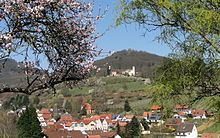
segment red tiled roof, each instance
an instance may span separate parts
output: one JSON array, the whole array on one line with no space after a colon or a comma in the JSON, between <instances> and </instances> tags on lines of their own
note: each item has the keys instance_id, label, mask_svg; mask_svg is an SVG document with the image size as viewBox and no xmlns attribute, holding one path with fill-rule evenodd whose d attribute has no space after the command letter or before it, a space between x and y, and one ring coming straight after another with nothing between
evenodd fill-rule
<instances>
[{"instance_id":1,"label":"red tiled roof","mask_svg":"<svg viewBox=\"0 0 220 138\"><path fill-rule=\"evenodd\" d=\"M188 109L190 107L188 106L184 106L176 105L175 108L178 109Z\"/></svg>"},{"instance_id":2,"label":"red tiled roof","mask_svg":"<svg viewBox=\"0 0 220 138\"><path fill-rule=\"evenodd\" d=\"M93 136L88 136L88 138L101 138L100 135L91 135Z\"/></svg>"},{"instance_id":3,"label":"red tiled roof","mask_svg":"<svg viewBox=\"0 0 220 138\"><path fill-rule=\"evenodd\" d=\"M43 108L37 113L40 114L50 114L50 111L48 109L44 108Z\"/></svg>"},{"instance_id":4,"label":"red tiled roof","mask_svg":"<svg viewBox=\"0 0 220 138\"><path fill-rule=\"evenodd\" d=\"M73 123L71 122L69 122L65 124L65 127L69 127L73 125Z\"/></svg>"},{"instance_id":5,"label":"red tiled roof","mask_svg":"<svg viewBox=\"0 0 220 138\"><path fill-rule=\"evenodd\" d=\"M106 119L107 122L110 123L115 123L110 119Z\"/></svg>"},{"instance_id":6,"label":"red tiled roof","mask_svg":"<svg viewBox=\"0 0 220 138\"><path fill-rule=\"evenodd\" d=\"M206 113L206 111L204 110L192 110L191 113L193 116L202 115Z\"/></svg>"},{"instance_id":7,"label":"red tiled roof","mask_svg":"<svg viewBox=\"0 0 220 138\"><path fill-rule=\"evenodd\" d=\"M127 119L131 119L135 116L133 115L126 115L125 118Z\"/></svg>"},{"instance_id":8,"label":"red tiled roof","mask_svg":"<svg viewBox=\"0 0 220 138\"><path fill-rule=\"evenodd\" d=\"M82 105L84 105L86 110L91 110L92 108L92 106L88 103L84 103L86 102L82 103Z\"/></svg>"},{"instance_id":9,"label":"red tiled roof","mask_svg":"<svg viewBox=\"0 0 220 138\"><path fill-rule=\"evenodd\" d=\"M177 114L182 116L186 116L186 114L184 112L178 111Z\"/></svg>"},{"instance_id":10,"label":"red tiled roof","mask_svg":"<svg viewBox=\"0 0 220 138\"><path fill-rule=\"evenodd\" d=\"M103 118L107 118L107 116L110 120L111 119L113 115L111 114L101 114L100 117Z\"/></svg>"},{"instance_id":11,"label":"red tiled roof","mask_svg":"<svg viewBox=\"0 0 220 138\"><path fill-rule=\"evenodd\" d=\"M79 120L81 121L77 121L77 123L81 123L88 124L94 120Z\"/></svg>"},{"instance_id":12,"label":"red tiled roof","mask_svg":"<svg viewBox=\"0 0 220 138\"><path fill-rule=\"evenodd\" d=\"M100 116L96 115L92 117L92 119L97 120L101 118Z\"/></svg>"},{"instance_id":13,"label":"red tiled roof","mask_svg":"<svg viewBox=\"0 0 220 138\"><path fill-rule=\"evenodd\" d=\"M73 119L70 115L68 116L61 116L60 121L73 121Z\"/></svg>"},{"instance_id":14,"label":"red tiled roof","mask_svg":"<svg viewBox=\"0 0 220 138\"><path fill-rule=\"evenodd\" d=\"M151 110L161 110L162 108L163 107L159 105L155 105L151 107Z\"/></svg>"},{"instance_id":15,"label":"red tiled roof","mask_svg":"<svg viewBox=\"0 0 220 138\"><path fill-rule=\"evenodd\" d=\"M150 112L144 112L143 115L145 117L151 117L152 115L152 113Z\"/></svg>"},{"instance_id":16,"label":"red tiled roof","mask_svg":"<svg viewBox=\"0 0 220 138\"><path fill-rule=\"evenodd\" d=\"M43 114L42 117L46 120L51 119L51 115L49 114Z\"/></svg>"},{"instance_id":17,"label":"red tiled roof","mask_svg":"<svg viewBox=\"0 0 220 138\"><path fill-rule=\"evenodd\" d=\"M119 126L124 127L127 125L127 122L123 121L120 121L118 122Z\"/></svg>"},{"instance_id":18,"label":"red tiled roof","mask_svg":"<svg viewBox=\"0 0 220 138\"><path fill-rule=\"evenodd\" d=\"M202 138L218 138L220 135L220 134L216 133L203 133L201 137Z\"/></svg>"}]
</instances>

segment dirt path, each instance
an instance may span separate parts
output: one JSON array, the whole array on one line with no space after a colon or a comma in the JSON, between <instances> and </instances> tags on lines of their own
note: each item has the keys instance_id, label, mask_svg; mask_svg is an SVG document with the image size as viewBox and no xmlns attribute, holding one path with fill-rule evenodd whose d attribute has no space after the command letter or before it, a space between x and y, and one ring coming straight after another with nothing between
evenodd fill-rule
<instances>
[{"instance_id":1,"label":"dirt path","mask_svg":"<svg viewBox=\"0 0 220 138\"><path fill-rule=\"evenodd\" d=\"M211 120L206 123L202 125L197 128L198 131L202 131L211 126L216 122L213 120Z\"/></svg>"}]
</instances>

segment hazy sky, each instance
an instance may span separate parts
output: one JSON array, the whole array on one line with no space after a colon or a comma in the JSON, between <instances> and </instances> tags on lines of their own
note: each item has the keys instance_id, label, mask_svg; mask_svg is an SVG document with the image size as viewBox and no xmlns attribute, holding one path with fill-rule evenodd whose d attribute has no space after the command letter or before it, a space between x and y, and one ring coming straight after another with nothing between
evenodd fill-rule
<instances>
[{"instance_id":1,"label":"hazy sky","mask_svg":"<svg viewBox=\"0 0 220 138\"><path fill-rule=\"evenodd\" d=\"M100 48L104 49L104 51L114 50L115 51L119 51L124 49L128 49L130 48L136 50L140 50L159 55L163 56L167 56L170 51L171 53L171 51L168 46L157 41L154 41L155 37L159 34L159 30L157 31L151 32L147 32L145 37L142 35L145 31L136 24L131 24L133 25L122 25L116 28L111 28L107 31L105 35L97 40L96 45ZM104 9L108 4L109 8L109 9L106 14L104 19L103 19L98 22L97 29L98 32L104 32L110 25L114 23L115 14L117 14L113 10L117 4L117 3L114 2L118 0L95 0L95 9L96 11L101 4L102 9Z\"/></svg>"}]
</instances>

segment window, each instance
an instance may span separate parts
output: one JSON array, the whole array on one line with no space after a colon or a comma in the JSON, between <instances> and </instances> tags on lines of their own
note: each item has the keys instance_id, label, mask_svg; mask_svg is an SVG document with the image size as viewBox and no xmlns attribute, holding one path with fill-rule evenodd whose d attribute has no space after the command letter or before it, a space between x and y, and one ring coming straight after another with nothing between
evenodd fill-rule
<instances>
[{"instance_id":1,"label":"window","mask_svg":"<svg viewBox=\"0 0 220 138\"><path fill-rule=\"evenodd\" d=\"M83 127L85 125L82 123L80 123L80 127Z\"/></svg>"},{"instance_id":2,"label":"window","mask_svg":"<svg viewBox=\"0 0 220 138\"><path fill-rule=\"evenodd\" d=\"M77 125L79 124L75 123L75 127L79 126Z\"/></svg>"}]
</instances>

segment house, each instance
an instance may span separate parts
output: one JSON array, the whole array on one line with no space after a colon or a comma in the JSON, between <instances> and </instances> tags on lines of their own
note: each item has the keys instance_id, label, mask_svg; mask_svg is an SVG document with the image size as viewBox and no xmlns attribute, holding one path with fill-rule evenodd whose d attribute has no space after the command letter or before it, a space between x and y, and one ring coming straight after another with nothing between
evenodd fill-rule
<instances>
[{"instance_id":1,"label":"house","mask_svg":"<svg viewBox=\"0 0 220 138\"><path fill-rule=\"evenodd\" d=\"M186 106L176 105L175 108L175 112L179 112L177 111L183 112L189 114L190 112L190 110L189 106L185 105Z\"/></svg>"},{"instance_id":2,"label":"house","mask_svg":"<svg viewBox=\"0 0 220 138\"><path fill-rule=\"evenodd\" d=\"M92 107L89 103L83 102L81 105L81 111L84 107L86 110L87 115L92 114Z\"/></svg>"},{"instance_id":3,"label":"house","mask_svg":"<svg viewBox=\"0 0 220 138\"><path fill-rule=\"evenodd\" d=\"M84 120L76 121L72 126L74 131L75 130L79 130L83 131L88 130L96 130L96 125L95 121L94 121L91 119L86 119L88 120Z\"/></svg>"},{"instance_id":4,"label":"house","mask_svg":"<svg viewBox=\"0 0 220 138\"><path fill-rule=\"evenodd\" d=\"M194 120L195 119L206 119L207 118L206 115L206 111L204 110L193 110L192 109L191 114Z\"/></svg>"},{"instance_id":5,"label":"house","mask_svg":"<svg viewBox=\"0 0 220 138\"><path fill-rule=\"evenodd\" d=\"M144 112L143 115L143 117L151 117L152 116L152 112Z\"/></svg>"},{"instance_id":6,"label":"house","mask_svg":"<svg viewBox=\"0 0 220 138\"><path fill-rule=\"evenodd\" d=\"M128 69L123 71L122 72L123 75L134 76L136 75L135 68L135 66L132 66L132 69Z\"/></svg>"},{"instance_id":7,"label":"house","mask_svg":"<svg viewBox=\"0 0 220 138\"><path fill-rule=\"evenodd\" d=\"M175 138L197 138L198 136L198 132L196 126L192 123L181 123L177 128L175 135L176 135Z\"/></svg>"},{"instance_id":8,"label":"house","mask_svg":"<svg viewBox=\"0 0 220 138\"><path fill-rule=\"evenodd\" d=\"M64 114L62 115L61 116L61 117L59 121L61 124L64 124L68 122L73 122L74 121L72 116L69 114Z\"/></svg>"},{"instance_id":9,"label":"house","mask_svg":"<svg viewBox=\"0 0 220 138\"><path fill-rule=\"evenodd\" d=\"M126 114L125 119L124 121L129 122L131 122L133 117L135 116L133 115L127 115Z\"/></svg>"},{"instance_id":10,"label":"house","mask_svg":"<svg viewBox=\"0 0 220 138\"><path fill-rule=\"evenodd\" d=\"M157 105L153 105L155 106L151 106L152 113L153 112L161 112L163 110L163 106Z\"/></svg>"},{"instance_id":11,"label":"house","mask_svg":"<svg viewBox=\"0 0 220 138\"><path fill-rule=\"evenodd\" d=\"M174 130L176 130L178 126L182 123L182 119L178 118L170 118L166 120L165 125L165 126Z\"/></svg>"},{"instance_id":12,"label":"house","mask_svg":"<svg viewBox=\"0 0 220 138\"><path fill-rule=\"evenodd\" d=\"M111 119L113 120L111 121L122 121L126 119L125 116L121 115L113 115Z\"/></svg>"},{"instance_id":13,"label":"house","mask_svg":"<svg viewBox=\"0 0 220 138\"><path fill-rule=\"evenodd\" d=\"M45 136L46 135L44 138L48 137L49 138L86 138L82 133L81 131L73 130L75 131L60 130L56 131L51 131L45 132Z\"/></svg>"},{"instance_id":14,"label":"house","mask_svg":"<svg viewBox=\"0 0 220 138\"><path fill-rule=\"evenodd\" d=\"M162 123L161 117L159 116L153 116L149 117L146 117L144 118L147 123L154 124Z\"/></svg>"},{"instance_id":15,"label":"house","mask_svg":"<svg viewBox=\"0 0 220 138\"><path fill-rule=\"evenodd\" d=\"M179 111L177 111L173 116L173 118L180 118L184 120L187 119L187 115L188 116L185 112Z\"/></svg>"}]
</instances>

